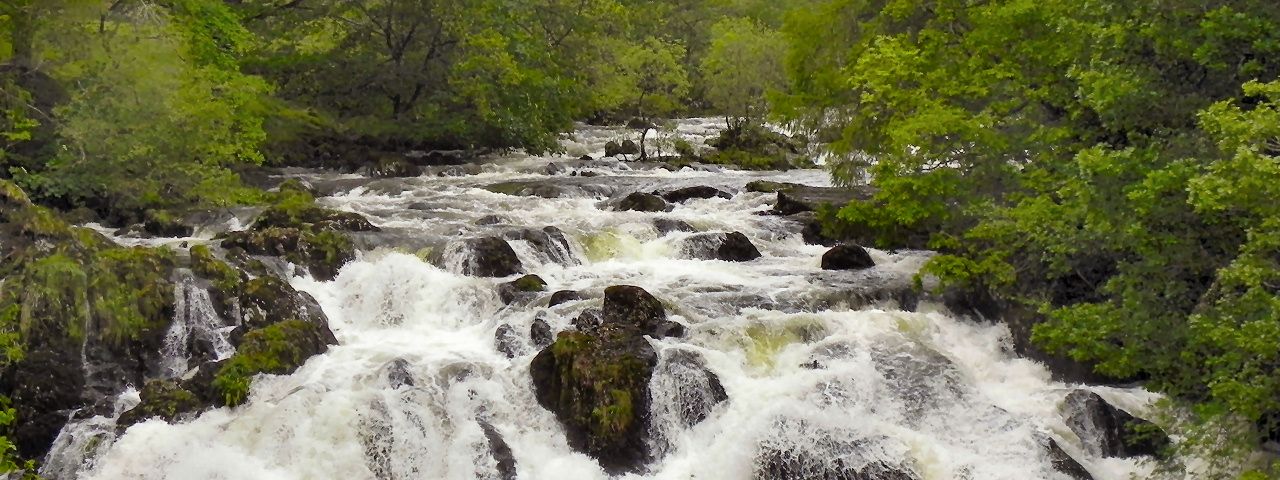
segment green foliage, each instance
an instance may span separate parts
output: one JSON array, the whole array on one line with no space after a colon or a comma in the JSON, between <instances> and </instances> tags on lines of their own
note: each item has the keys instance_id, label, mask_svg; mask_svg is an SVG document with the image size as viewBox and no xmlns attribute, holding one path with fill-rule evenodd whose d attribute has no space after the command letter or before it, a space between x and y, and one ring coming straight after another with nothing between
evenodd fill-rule
<instances>
[{"instance_id":1,"label":"green foliage","mask_svg":"<svg viewBox=\"0 0 1280 480\"><path fill-rule=\"evenodd\" d=\"M786 51L786 39L778 33L745 18L729 18L716 23L712 28L712 40L707 55L702 60L700 72L705 83L706 99L729 119L730 127L759 123L770 109L766 96L784 86L786 80L782 62Z\"/></svg>"},{"instance_id":2,"label":"green foliage","mask_svg":"<svg viewBox=\"0 0 1280 480\"><path fill-rule=\"evenodd\" d=\"M1280 173L1280 86L1272 82L1280 73L1280 12L1265 2L1096 2L1009 0L982 3L832 0L788 16L790 94L781 98L776 110L842 155L832 167L838 181L858 184L868 173L879 191L871 201L851 203L839 212L840 228L862 231L885 247L930 247L944 251L925 270L948 282L991 291L1000 300L1040 310L1047 321L1035 328L1035 340L1043 346L1095 364L1102 374L1149 379L1148 386L1171 396L1173 407L1190 407L1195 417L1183 449L1235 456L1205 478L1233 477L1250 468L1242 449L1214 452L1222 425L1256 425L1273 436L1280 424L1280 385L1267 376L1280 362L1280 319L1277 315L1277 177ZM1243 433L1255 446L1258 433Z\"/></svg>"},{"instance_id":3,"label":"green foliage","mask_svg":"<svg viewBox=\"0 0 1280 480\"><path fill-rule=\"evenodd\" d=\"M33 460L24 461L16 456L16 446L6 436L0 436L0 473L8 478L24 480L38 480L39 477L35 474L36 466ZM6 397L0 396L0 430L6 430L16 419L16 410L12 408L10 400Z\"/></svg>"}]
</instances>

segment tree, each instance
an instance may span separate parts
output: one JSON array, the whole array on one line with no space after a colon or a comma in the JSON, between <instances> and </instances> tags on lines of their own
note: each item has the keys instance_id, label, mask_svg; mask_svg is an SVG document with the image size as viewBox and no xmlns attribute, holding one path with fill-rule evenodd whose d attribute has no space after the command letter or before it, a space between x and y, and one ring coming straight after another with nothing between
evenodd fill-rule
<instances>
[{"instance_id":1,"label":"tree","mask_svg":"<svg viewBox=\"0 0 1280 480\"><path fill-rule=\"evenodd\" d=\"M786 81L782 60L786 52L785 39L778 33L761 26L749 19L731 18L717 23L712 29L713 38L707 56L702 60L701 71L708 101L725 115L728 129L741 128L747 124L759 124L770 109L766 95L782 88Z\"/></svg>"},{"instance_id":2,"label":"tree","mask_svg":"<svg viewBox=\"0 0 1280 480\"><path fill-rule=\"evenodd\" d=\"M683 46L650 37L643 42L630 47L621 59L622 75L626 82L626 90L630 92L629 106L639 121L641 158L647 158L645 142L655 120L678 110L681 106L680 101L688 94L690 85L689 78L680 60L685 52Z\"/></svg>"}]
</instances>

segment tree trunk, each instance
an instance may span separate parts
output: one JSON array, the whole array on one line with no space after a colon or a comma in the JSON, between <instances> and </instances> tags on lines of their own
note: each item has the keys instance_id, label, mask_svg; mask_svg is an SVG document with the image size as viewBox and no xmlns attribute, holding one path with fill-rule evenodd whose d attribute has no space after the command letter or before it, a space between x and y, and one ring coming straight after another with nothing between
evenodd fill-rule
<instances>
[{"instance_id":1,"label":"tree trunk","mask_svg":"<svg viewBox=\"0 0 1280 480\"><path fill-rule=\"evenodd\" d=\"M647 118L643 120L644 126L642 126L642 133L640 141L640 155L639 159L643 161L643 160L647 159L647 153L645 143L649 129L648 126L649 122Z\"/></svg>"}]
</instances>

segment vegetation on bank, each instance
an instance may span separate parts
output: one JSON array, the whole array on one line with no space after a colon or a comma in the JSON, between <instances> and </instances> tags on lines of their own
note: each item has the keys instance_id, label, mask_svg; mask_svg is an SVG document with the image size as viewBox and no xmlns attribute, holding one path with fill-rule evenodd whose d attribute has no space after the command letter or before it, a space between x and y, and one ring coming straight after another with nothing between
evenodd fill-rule
<instances>
[{"instance_id":1,"label":"vegetation on bank","mask_svg":"<svg viewBox=\"0 0 1280 480\"><path fill-rule=\"evenodd\" d=\"M1280 12L1270 0L995 0L982 3L951 0L714 0L349 1L339 0L13 0L0 3L0 179L0 198L15 238L58 238L54 250L26 249L2 262L6 281L0 289L0 340L11 362L19 360L39 309L65 309L43 318L90 318L123 341L154 326L165 254L110 246L92 231L68 226L58 212L166 231L184 208L276 202L257 229L226 239L228 246L285 255L328 276L352 254L350 242L334 230L359 230L358 221L318 210L305 189L285 188L274 196L243 186L237 174L257 165L312 165L325 159L377 163L389 152L444 149L548 151L575 120L632 122L638 141L670 115L724 115L728 130L705 161L755 168L791 167L802 147L762 126L770 119L831 147L833 176L847 185L873 180L877 196L822 215L832 235L890 247L934 248L943 252L927 268L950 285L1040 314L1039 344L1168 395L1187 438L1179 447L1215 459L1210 477L1280 477L1274 467L1245 460L1263 442L1280 436L1280 194ZM292 327L282 325L253 337L258 353L234 360L218 378L227 403L242 401L252 373L296 367L296 355L274 342ZM250 288L205 251L192 251L197 271L228 291ZM72 339L83 324L59 325L58 336ZM43 293L28 298L68 300L45 304L18 295L28 287ZM673 140L675 153L691 158L697 149ZM0 436L0 453L11 452L10 441ZM5 457L0 471L20 464Z\"/></svg>"}]
</instances>

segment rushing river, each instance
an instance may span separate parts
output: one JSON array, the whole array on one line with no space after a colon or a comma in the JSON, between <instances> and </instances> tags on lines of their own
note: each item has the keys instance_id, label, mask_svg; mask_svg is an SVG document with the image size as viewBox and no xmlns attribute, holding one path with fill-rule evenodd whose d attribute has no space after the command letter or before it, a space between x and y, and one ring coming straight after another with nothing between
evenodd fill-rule
<instances>
[{"instance_id":1,"label":"rushing river","mask_svg":"<svg viewBox=\"0 0 1280 480\"><path fill-rule=\"evenodd\" d=\"M603 288L621 284L642 286L664 302L672 319L687 325L687 336L653 341L662 361L651 384L657 458L643 479L751 479L762 448L804 452L829 461L908 463L925 479L1066 479L1052 467L1042 441L1050 435L1101 480L1145 476L1146 468L1133 461L1089 456L1066 424L1059 404L1073 386L1052 382L1043 366L1010 355L1003 327L957 319L927 301L908 313L894 301L865 294L890 283L908 281L929 255L925 252L873 252L877 267L862 272L827 272L818 267L825 247L806 245L788 219L760 214L772 207L773 195L744 192L746 182L763 179L823 186L830 180L822 170L759 173L694 169L672 172L616 162L573 162L584 153L598 158L620 131L586 127L566 143L564 157L511 156L493 159L466 175L373 180L357 176L293 172L335 195L321 199L326 206L363 213L384 232L357 240L367 248L330 283L298 275L291 283L319 300L340 343L289 376L259 376L246 406L214 410L178 426L151 419L102 444L55 447L48 472L59 478L203 480L222 479L500 479L487 434L504 438L521 479L607 479L593 459L571 450L555 417L536 403L528 369L536 350L526 334L537 317L561 331L584 309L598 307ZM548 281L548 291L532 301L503 305L495 287L508 279L474 278L457 273L461 253L447 249L448 240L557 226L572 240L565 255L547 255L520 241L511 242L527 270ZM654 219L682 220L702 232L743 232L764 255L745 263L690 259L681 246L688 232L659 233ZM703 422L688 427L673 399L698 389L697 380L666 360L680 350L699 353L729 396ZM619 212L608 208L608 197L705 184L735 193L731 199L690 200L665 213ZM558 198L504 195L481 187L511 180L553 186L564 193ZM1139 410L1152 398L1145 391L1093 388L1118 405ZM513 359L498 351L494 333L504 324L523 334ZM696 142L715 132L714 121L684 121L680 130ZM587 300L547 308L547 297L556 290L579 290ZM204 297L186 292L187 301L196 306ZM95 449L97 458L72 455ZM444 268L428 263L432 251ZM82 421L67 429L94 427ZM120 402L137 401L131 391Z\"/></svg>"}]
</instances>

